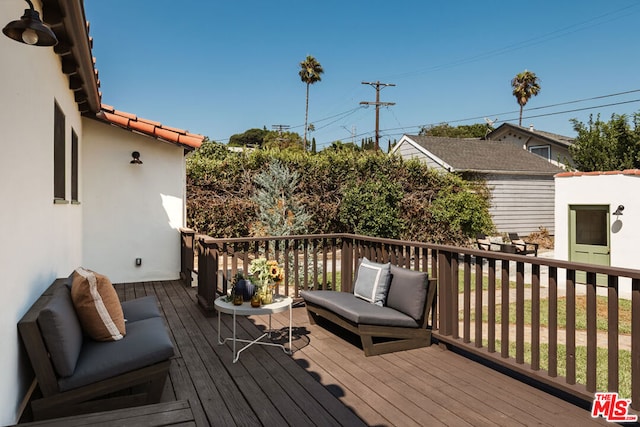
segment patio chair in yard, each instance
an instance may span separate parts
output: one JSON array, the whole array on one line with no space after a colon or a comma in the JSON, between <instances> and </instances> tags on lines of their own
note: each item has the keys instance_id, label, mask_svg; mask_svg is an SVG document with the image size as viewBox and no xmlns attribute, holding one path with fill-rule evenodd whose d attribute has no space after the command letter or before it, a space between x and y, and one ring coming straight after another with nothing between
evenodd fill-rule
<instances>
[{"instance_id":1,"label":"patio chair in yard","mask_svg":"<svg viewBox=\"0 0 640 427\"><path fill-rule=\"evenodd\" d=\"M538 243L528 242L524 240L519 237L518 233L508 233L510 238L511 242L515 248L516 254L524 255L533 254L537 257L538 247Z\"/></svg>"},{"instance_id":2,"label":"patio chair in yard","mask_svg":"<svg viewBox=\"0 0 640 427\"><path fill-rule=\"evenodd\" d=\"M489 237L484 234L478 233L476 236L476 243L478 247L478 249L483 250L491 250L491 243Z\"/></svg>"}]
</instances>

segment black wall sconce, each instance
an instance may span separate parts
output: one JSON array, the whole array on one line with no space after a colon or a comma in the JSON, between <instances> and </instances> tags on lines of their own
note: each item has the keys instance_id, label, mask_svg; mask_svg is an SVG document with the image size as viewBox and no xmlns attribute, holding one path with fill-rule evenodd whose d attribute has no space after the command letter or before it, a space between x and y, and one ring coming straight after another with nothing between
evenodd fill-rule
<instances>
[{"instance_id":1,"label":"black wall sconce","mask_svg":"<svg viewBox=\"0 0 640 427\"><path fill-rule=\"evenodd\" d=\"M143 164L143 163L140 159L140 154L138 151L134 151L131 155L132 155L132 160L129 162L132 164Z\"/></svg>"},{"instance_id":2,"label":"black wall sconce","mask_svg":"<svg viewBox=\"0 0 640 427\"><path fill-rule=\"evenodd\" d=\"M3 28L3 33L8 37L16 41L30 45L41 46L54 46L59 42L51 29L42 23L38 12L34 8L33 3L29 0L25 0L31 9L25 9L24 13L20 20L12 21Z\"/></svg>"},{"instance_id":3,"label":"black wall sconce","mask_svg":"<svg viewBox=\"0 0 640 427\"><path fill-rule=\"evenodd\" d=\"M618 216L623 215L623 210L626 208L622 205L619 205L613 214L613 215Z\"/></svg>"}]
</instances>

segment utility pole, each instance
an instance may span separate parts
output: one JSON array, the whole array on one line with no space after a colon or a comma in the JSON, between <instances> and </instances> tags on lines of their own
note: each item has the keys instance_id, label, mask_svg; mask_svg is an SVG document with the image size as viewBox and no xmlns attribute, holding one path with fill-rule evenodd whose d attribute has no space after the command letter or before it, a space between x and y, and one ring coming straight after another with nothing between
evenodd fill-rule
<instances>
[{"instance_id":1,"label":"utility pole","mask_svg":"<svg viewBox=\"0 0 640 427\"><path fill-rule=\"evenodd\" d=\"M370 85L376 89L376 101L374 102L364 101L360 102L360 105L375 105L376 110L375 121L375 150L378 151L379 149L379 110L380 106L392 106L396 104L393 102L380 102L380 89L389 86L397 86L394 84L377 82L361 82L364 84Z\"/></svg>"},{"instance_id":2,"label":"utility pole","mask_svg":"<svg viewBox=\"0 0 640 427\"><path fill-rule=\"evenodd\" d=\"M272 129L274 129L278 131L280 135L282 134L283 130L287 130L291 127L289 125L275 124L277 125L272 125Z\"/></svg>"},{"instance_id":3,"label":"utility pole","mask_svg":"<svg viewBox=\"0 0 640 427\"><path fill-rule=\"evenodd\" d=\"M355 141L356 129L355 125L352 125L352 126L351 130L350 130L344 126L340 126L344 129L350 132L351 136L351 140L352 144L355 144Z\"/></svg>"},{"instance_id":4,"label":"utility pole","mask_svg":"<svg viewBox=\"0 0 640 427\"><path fill-rule=\"evenodd\" d=\"M282 133L290 128L290 125L276 124L276 125L272 125L272 129L273 129L277 130L279 135L277 139L276 139L281 147L283 140Z\"/></svg>"}]
</instances>

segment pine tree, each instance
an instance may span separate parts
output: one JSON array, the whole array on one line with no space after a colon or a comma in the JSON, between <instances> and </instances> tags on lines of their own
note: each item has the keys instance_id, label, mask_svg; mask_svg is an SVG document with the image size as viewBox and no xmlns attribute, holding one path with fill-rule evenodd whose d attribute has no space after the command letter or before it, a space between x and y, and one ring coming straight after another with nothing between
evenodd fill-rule
<instances>
[{"instance_id":1,"label":"pine tree","mask_svg":"<svg viewBox=\"0 0 640 427\"><path fill-rule=\"evenodd\" d=\"M253 234L260 236L282 236L306 233L308 223L312 216L307 214L299 198L295 193L298 186L299 173L292 171L276 159L270 163L267 170L257 175L254 179L257 189L252 199L258 209L258 220L253 226Z\"/></svg>"}]
</instances>

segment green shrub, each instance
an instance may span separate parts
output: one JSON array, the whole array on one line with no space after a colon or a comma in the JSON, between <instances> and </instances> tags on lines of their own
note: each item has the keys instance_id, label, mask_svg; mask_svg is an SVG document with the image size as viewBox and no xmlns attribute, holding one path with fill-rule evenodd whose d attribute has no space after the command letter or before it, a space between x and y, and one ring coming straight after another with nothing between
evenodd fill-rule
<instances>
[{"instance_id":1,"label":"green shrub","mask_svg":"<svg viewBox=\"0 0 640 427\"><path fill-rule=\"evenodd\" d=\"M250 235L252 226L257 223L260 212L256 197L257 192L256 177L268 170L273 162L277 162L298 176L295 191L297 209L309 215L305 221L307 234L348 232L383 237L439 243L462 244L478 232L487 232L492 226L488 210L488 193L484 183L466 181L453 174L440 173L415 160L408 161L379 152L351 150L324 150L316 154L296 150L266 149L231 153L224 145L208 142L187 158L187 224L198 231L216 237L242 237Z\"/></svg>"},{"instance_id":2,"label":"green shrub","mask_svg":"<svg viewBox=\"0 0 640 427\"><path fill-rule=\"evenodd\" d=\"M349 185L344 192L340 210L340 220L347 226L349 231L358 234L377 237L400 238L405 227L399 211L400 202L403 196L402 189L396 184L392 183L386 178L379 176L373 179Z\"/></svg>"}]
</instances>

